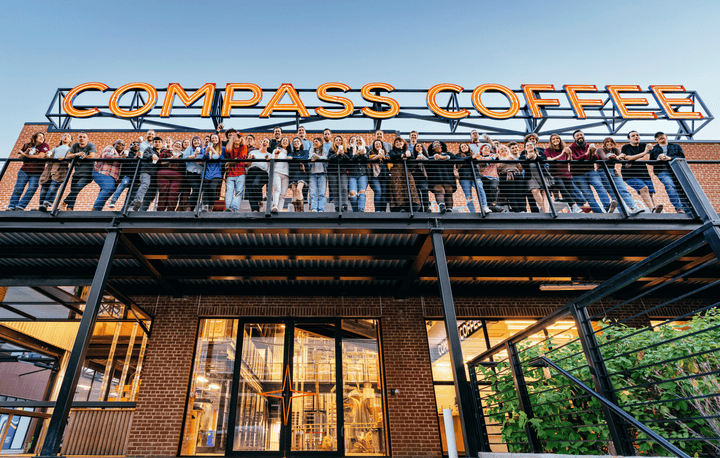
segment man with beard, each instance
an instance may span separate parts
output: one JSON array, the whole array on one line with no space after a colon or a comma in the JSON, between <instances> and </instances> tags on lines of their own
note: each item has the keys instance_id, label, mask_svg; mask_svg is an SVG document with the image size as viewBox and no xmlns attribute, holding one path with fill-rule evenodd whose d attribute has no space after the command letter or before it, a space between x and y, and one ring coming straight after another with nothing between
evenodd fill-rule
<instances>
[{"instance_id":1,"label":"man with beard","mask_svg":"<svg viewBox=\"0 0 720 458\"><path fill-rule=\"evenodd\" d=\"M573 134L574 142L567 149L570 153L573 161L584 162L589 162L589 164L572 164L572 170L573 180L578 187L594 213L613 212L617 206L617 202L608 198L609 194L602 183L601 177L595 169L593 162L599 159L595 144L586 144L584 134L581 130L576 130ZM591 186L595 189L605 208L600 207L592 191Z\"/></svg>"},{"instance_id":2,"label":"man with beard","mask_svg":"<svg viewBox=\"0 0 720 458\"><path fill-rule=\"evenodd\" d=\"M666 162L661 162L653 165L653 171L665 188L666 192L671 203L674 207L677 213L685 213L690 211L687 200L681 197L677 191L676 184L669 166ZM672 143L668 143L667 136L662 132L657 132L654 137L657 143L650 151L650 160L669 161L676 159L684 159L685 155L680 145Z\"/></svg>"},{"instance_id":3,"label":"man with beard","mask_svg":"<svg viewBox=\"0 0 720 458\"><path fill-rule=\"evenodd\" d=\"M131 208L135 211L141 210L146 211L149 207L155 194L154 190L149 192L154 179L160 154L163 149L163 141L161 137L157 136L153 138L153 146L145 150L141 156L141 163L138 172L138 177L139 185L133 199Z\"/></svg>"},{"instance_id":4,"label":"man with beard","mask_svg":"<svg viewBox=\"0 0 720 458\"><path fill-rule=\"evenodd\" d=\"M91 159L96 157L97 149L94 143L89 143L88 133L82 132L78 136L78 142L73 145L68 152L65 157L69 159L78 159L74 171L70 185L70 191L63 203L63 208L69 211L73 210L79 193L89 184L93 181L92 174L94 167L94 162L83 160L89 158Z\"/></svg>"},{"instance_id":5,"label":"man with beard","mask_svg":"<svg viewBox=\"0 0 720 458\"><path fill-rule=\"evenodd\" d=\"M297 135L301 140L303 145L303 149L309 151L311 150L312 146L312 142L306 138L307 134L306 130L304 126L300 126L297 131Z\"/></svg>"},{"instance_id":6,"label":"man with beard","mask_svg":"<svg viewBox=\"0 0 720 458\"><path fill-rule=\"evenodd\" d=\"M142 140L142 141L139 146L139 152L142 153L147 149L152 147L153 139L156 135L155 131L154 130L151 130L147 131L145 140Z\"/></svg>"},{"instance_id":7,"label":"man with beard","mask_svg":"<svg viewBox=\"0 0 720 458\"><path fill-rule=\"evenodd\" d=\"M272 152L273 151L280 145L280 141L282 137L282 128L280 127L275 127L273 131L273 136L270 140L270 145L268 151Z\"/></svg>"}]
</instances>

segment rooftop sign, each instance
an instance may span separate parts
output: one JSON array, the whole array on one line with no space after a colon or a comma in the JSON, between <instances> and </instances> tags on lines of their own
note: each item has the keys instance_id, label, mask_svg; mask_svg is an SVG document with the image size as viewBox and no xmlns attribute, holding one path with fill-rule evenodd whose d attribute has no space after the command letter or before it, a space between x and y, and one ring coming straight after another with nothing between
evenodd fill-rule
<instances>
[{"instance_id":1,"label":"rooftop sign","mask_svg":"<svg viewBox=\"0 0 720 458\"><path fill-rule=\"evenodd\" d=\"M162 89L143 82L129 83L114 89L101 82L88 82L69 89L59 89L46 115L57 129L67 129L71 118L111 117L130 120L138 130L144 121L160 126L183 127L166 122L171 118L211 118L216 125L228 118L282 119L291 117L295 120L271 125L289 125L294 123L351 118L371 118L378 129L381 121L396 118L413 118L448 124L452 134L460 126L502 131L496 128L469 123L473 118L488 121L525 120L526 130L537 132L547 119L600 120L607 124L611 135L617 124L635 120L669 120L678 122L680 134L691 136L713 118L696 92L687 90L681 85L650 85L646 90L637 85L607 85L601 90L595 85L567 84L557 89L553 84L525 84L514 90L500 84L486 83L467 89L456 84L442 83L427 89L397 89L388 83L374 82L355 89L341 82L325 83L314 89L295 89L291 83L285 83L274 89L263 89L255 83L228 83L221 89L211 82L198 88L186 89L175 82ZM424 105L401 103L400 99L409 93L415 97L424 96ZM103 101L99 103L81 103L78 98L96 98L101 93ZM487 104L488 97L495 101L495 105ZM260 102L268 95L269 99L264 105Z\"/></svg>"}]
</instances>

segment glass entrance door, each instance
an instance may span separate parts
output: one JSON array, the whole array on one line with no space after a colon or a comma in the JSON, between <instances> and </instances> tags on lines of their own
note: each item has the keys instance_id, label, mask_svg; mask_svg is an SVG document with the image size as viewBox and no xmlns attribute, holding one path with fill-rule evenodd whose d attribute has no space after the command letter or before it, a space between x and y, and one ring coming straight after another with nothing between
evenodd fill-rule
<instances>
[{"instance_id":1,"label":"glass entrance door","mask_svg":"<svg viewBox=\"0 0 720 458\"><path fill-rule=\"evenodd\" d=\"M343 442L338 440L339 424L338 405L342 405L342 390L338 390L338 361L340 336L336 322L313 323L288 320L281 322L240 322L241 351L235 367L235 401L231 415L235 426L229 455L254 455L291 456L314 455L329 456L342 454Z\"/></svg>"}]
</instances>

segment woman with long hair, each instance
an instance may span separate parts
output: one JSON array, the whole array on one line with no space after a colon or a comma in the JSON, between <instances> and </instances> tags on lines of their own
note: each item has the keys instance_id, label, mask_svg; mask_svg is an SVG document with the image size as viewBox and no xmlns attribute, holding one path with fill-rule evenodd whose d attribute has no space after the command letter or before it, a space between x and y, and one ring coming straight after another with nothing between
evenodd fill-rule
<instances>
[{"instance_id":1,"label":"woman with long hair","mask_svg":"<svg viewBox=\"0 0 720 458\"><path fill-rule=\"evenodd\" d=\"M564 161L572 159L567 151L565 143L558 134L551 134L548 146L545 150L546 161L550 161L550 173L553 178L555 183L553 189L559 191L561 199L558 199L568 204L572 213L579 213L583 210L579 208L584 204L585 199L573 180L570 163L559 163L555 161Z\"/></svg>"},{"instance_id":2,"label":"woman with long hair","mask_svg":"<svg viewBox=\"0 0 720 458\"><path fill-rule=\"evenodd\" d=\"M324 161L327 157L327 151L324 147L322 138L314 138L312 148L309 154L309 158L310 162L309 167L309 188L310 212L324 212L326 200L326 185L327 181L326 162Z\"/></svg>"},{"instance_id":3,"label":"woman with long hair","mask_svg":"<svg viewBox=\"0 0 720 458\"><path fill-rule=\"evenodd\" d=\"M335 201L336 211L341 212L345 212L349 210L348 189L348 174L350 166L350 156L348 152L348 148L344 138L338 135L334 137L328 153L328 161L327 178L330 194Z\"/></svg>"},{"instance_id":4,"label":"woman with long hair","mask_svg":"<svg viewBox=\"0 0 720 458\"><path fill-rule=\"evenodd\" d=\"M524 150L521 156L530 161L526 166L529 171L529 176L526 177L527 188L531 193L539 210L545 213L545 196L542 187L542 177L540 175L544 166L541 162L543 157L538 150L534 141L529 138L524 144Z\"/></svg>"},{"instance_id":5,"label":"woman with long hair","mask_svg":"<svg viewBox=\"0 0 720 458\"><path fill-rule=\"evenodd\" d=\"M482 182L478 177L477 183L472 168L475 165L472 163L473 153L468 144L464 143L459 145L458 153L456 158L465 160L457 166L459 182L465 196L466 202L469 212L474 213L476 212L474 205L472 191L474 186L478 195L479 204L485 213L489 213L493 211L487 206L487 199Z\"/></svg>"},{"instance_id":6,"label":"woman with long hair","mask_svg":"<svg viewBox=\"0 0 720 458\"><path fill-rule=\"evenodd\" d=\"M603 141L603 146L597 149L597 153L600 160L611 161L608 165L609 172L622 199L633 214L639 213L645 211L644 207L639 206L627 189L627 185L615 167L616 162L621 156L621 151L614 139L610 137L606 137ZM601 179L606 190L612 190L612 187L605 173L600 173ZM610 194L609 198L612 200L613 198Z\"/></svg>"},{"instance_id":7,"label":"woman with long hair","mask_svg":"<svg viewBox=\"0 0 720 458\"><path fill-rule=\"evenodd\" d=\"M222 184L222 165L220 160L224 158L224 149L217 134L211 134L207 148L203 151L202 159L208 162L205 169L204 186L202 198L203 204L202 211L210 211L213 209L215 202L218 198L220 189Z\"/></svg>"},{"instance_id":8,"label":"woman with long hair","mask_svg":"<svg viewBox=\"0 0 720 458\"><path fill-rule=\"evenodd\" d=\"M289 157L297 161L289 163L289 168L290 174L289 178L291 190L293 207L296 212L304 212L304 204L303 189L307 186L308 178L308 174L306 170L306 162L309 157L309 150L305 149L301 137L294 137L292 141L292 146Z\"/></svg>"},{"instance_id":9,"label":"woman with long hair","mask_svg":"<svg viewBox=\"0 0 720 458\"><path fill-rule=\"evenodd\" d=\"M413 147L413 156L416 161L411 171L420 197L422 211L427 212L431 211L429 200L429 186L428 175L424 161L428 161L428 152L426 148L423 144L418 142Z\"/></svg>"},{"instance_id":10,"label":"woman with long hair","mask_svg":"<svg viewBox=\"0 0 720 458\"><path fill-rule=\"evenodd\" d=\"M526 185L522 178L522 173L523 169L519 162L501 162L498 168L498 174L500 178L500 193L508 200L511 211L517 213L527 213L525 198L525 190ZM517 159L509 148L502 144L498 149L498 158L502 161L512 161Z\"/></svg>"},{"instance_id":11,"label":"woman with long hair","mask_svg":"<svg viewBox=\"0 0 720 458\"><path fill-rule=\"evenodd\" d=\"M203 163L196 160L203 156L205 149L201 136L194 136L190 142L190 146L183 151L183 157L186 161L185 166L184 188L180 203L181 210L192 211L197 201L201 186L203 167Z\"/></svg>"},{"instance_id":12,"label":"woman with long hair","mask_svg":"<svg viewBox=\"0 0 720 458\"><path fill-rule=\"evenodd\" d=\"M183 175L185 170L184 163L176 161L163 161L163 159L170 160L181 159L183 154L182 145L182 141L176 140L171 146L171 150L165 149L160 152L160 159L156 173L158 190L158 195L156 207L156 211L175 211L178 204Z\"/></svg>"},{"instance_id":13,"label":"woman with long hair","mask_svg":"<svg viewBox=\"0 0 720 458\"><path fill-rule=\"evenodd\" d=\"M39 207L39 211L46 211L51 209L56 198L58 190L68 174L69 163L64 159L71 146L73 141L73 136L69 133L64 133L58 145L46 154L46 158L53 158L58 160L54 162L47 163L39 181L40 186Z\"/></svg>"},{"instance_id":14,"label":"woman with long hair","mask_svg":"<svg viewBox=\"0 0 720 458\"><path fill-rule=\"evenodd\" d=\"M449 151L446 144L440 141L434 141L431 145L429 151L430 157L427 165L430 187L435 196L435 199L438 205L440 213L444 213L448 211L452 212L453 204L453 194L457 188L453 164L448 161L455 158L455 155Z\"/></svg>"},{"instance_id":15,"label":"woman with long hair","mask_svg":"<svg viewBox=\"0 0 720 458\"><path fill-rule=\"evenodd\" d=\"M493 162L480 162L477 166L478 179L476 185L478 190L482 187L487 208L483 208L486 213L493 212L502 212L503 208L498 206L497 202L499 190L499 176L497 170L498 167L496 149L499 142L493 142L489 143L484 143L479 149L478 153L473 155L474 160L489 161Z\"/></svg>"},{"instance_id":16,"label":"woman with long hair","mask_svg":"<svg viewBox=\"0 0 720 458\"><path fill-rule=\"evenodd\" d=\"M367 165L368 155L364 140L362 136L351 137L348 155L349 153L351 163L348 184L348 194L353 212L365 212L366 198L366 191L368 184L368 169Z\"/></svg>"},{"instance_id":17,"label":"woman with long hair","mask_svg":"<svg viewBox=\"0 0 720 458\"><path fill-rule=\"evenodd\" d=\"M285 198L289 185L289 162L281 161L275 162L274 167L272 197L272 205L271 212L276 213L282 211L285 203ZM290 142L288 137L282 137L278 145L271 154L271 159L287 159L290 148Z\"/></svg>"},{"instance_id":18,"label":"woman with long hair","mask_svg":"<svg viewBox=\"0 0 720 458\"><path fill-rule=\"evenodd\" d=\"M408 144L402 137L396 137L392 144L392 148L390 152L390 158L394 161L392 169L390 171L389 196L390 209L394 212L405 211L409 211L411 199L413 205L413 209L420 209L421 203L419 195L412 175L404 162L413 158L412 152L408 150Z\"/></svg>"},{"instance_id":19,"label":"woman with long hair","mask_svg":"<svg viewBox=\"0 0 720 458\"><path fill-rule=\"evenodd\" d=\"M370 162L371 174L370 182L374 193L374 212L383 212L387 211L387 183L389 175L389 171L387 166L387 162L390 158L389 151L385 151L384 143L380 140L375 140L372 144L368 157Z\"/></svg>"},{"instance_id":20,"label":"woman with long hair","mask_svg":"<svg viewBox=\"0 0 720 458\"><path fill-rule=\"evenodd\" d=\"M17 154L23 159L23 164L18 171L16 181L7 209L9 211L17 210L22 212L31 201L38 188L40 178L44 170L44 163L38 159L45 159L47 153L50 149L49 145L45 142L45 133L38 131L32 135L30 141L24 144Z\"/></svg>"},{"instance_id":21,"label":"woman with long hair","mask_svg":"<svg viewBox=\"0 0 720 458\"><path fill-rule=\"evenodd\" d=\"M267 185L268 181L268 165L269 155L268 150L270 143L270 139L262 139L259 149L250 149L248 153L248 159L254 160L248 163L246 182L246 193L252 212L259 212L263 194L263 187Z\"/></svg>"}]
</instances>

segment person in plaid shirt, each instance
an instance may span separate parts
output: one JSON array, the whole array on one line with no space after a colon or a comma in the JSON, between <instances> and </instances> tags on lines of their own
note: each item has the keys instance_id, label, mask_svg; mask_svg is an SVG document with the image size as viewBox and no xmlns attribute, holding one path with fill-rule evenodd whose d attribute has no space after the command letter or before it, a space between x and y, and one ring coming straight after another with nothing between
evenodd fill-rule
<instances>
[{"instance_id":1,"label":"person in plaid shirt","mask_svg":"<svg viewBox=\"0 0 720 458\"><path fill-rule=\"evenodd\" d=\"M93 206L93 211L102 211L105 204L116 189L116 182L119 176L121 169L121 163L112 161L97 161L92 172L93 179L101 189ZM111 145L106 146L101 152L100 159L116 159L121 157L125 148L125 141L118 139Z\"/></svg>"}]
</instances>

